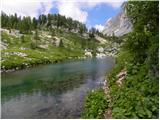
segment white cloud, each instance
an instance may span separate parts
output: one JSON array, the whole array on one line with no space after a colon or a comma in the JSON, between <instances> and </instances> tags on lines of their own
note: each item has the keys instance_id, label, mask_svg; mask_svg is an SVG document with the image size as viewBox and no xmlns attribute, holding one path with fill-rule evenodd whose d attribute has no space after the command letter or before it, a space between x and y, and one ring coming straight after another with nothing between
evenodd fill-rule
<instances>
[{"instance_id":1,"label":"white cloud","mask_svg":"<svg viewBox=\"0 0 160 120\"><path fill-rule=\"evenodd\" d=\"M102 31L103 31L104 28L105 27L100 24L96 24L98 25L93 26L101 32Z\"/></svg>"},{"instance_id":2,"label":"white cloud","mask_svg":"<svg viewBox=\"0 0 160 120\"><path fill-rule=\"evenodd\" d=\"M91 9L98 5L103 4L109 5L110 6L115 9L119 8L124 0L117 0L113 1L107 0L70 0L1 0L2 9L5 13L9 14L13 14L16 13L21 16L25 16L38 17L38 15L43 14L48 14L53 7L56 7L61 15L65 15L66 17L70 17L81 22L86 23L88 15L87 10L86 12L83 8Z\"/></svg>"},{"instance_id":3,"label":"white cloud","mask_svg":"<svg viewBox=\"0 0 160 120\"><path fill-rule=\"evenodd\" d=\"M58 10L60 11L58 12L62 15L65 15L66 17L70 17L74 19L75 20L77 20L84 23L87 21L88 14L87 12L82 9L84 8L93 8L98 5L103 4L109 5L110 6L115 9L119 8L124 0L117 0L113 2L112 2L109 0L86 0L88 1L84 0L58 0L60 1L56 1Z\"/></svg>"},{"instance_id":4,"label":"white cloud","mask_svg":"<svg viewBox=\"0 0 160 120\"><path fill-rule=\"evenodd\" d=\"M115 1L107 0L93 0L95 1L91 0L86 0L88 1L84 0L77 0L78 2L83 4L85 8L86 7L91 7L92 8L100 4L105 4L110 6L115 9L119 8L125 0L113 0ZM75 0L71 0L73 1Z\"/></svg>"},{"instance_id":5,"label":"white cloud","mask_svg":"<svg viewBox=\"0 0 160 120\"><path fill-rule=\"evenodd\" d=\"M120 8L122 4L122 2L109 2L108 4L114 8L115 9Z\"/></svg>"},{"instance_id":6,"label":"white cloud","mask_svg":"<svg viewBox=\"0 0 160 120\"><path fill-rule=\"evenodd\" d=\"M74 19L75 20L77 20L84 23L86 22L88 14L86 11L81 10L81 7L79 3L75 2L68 2L63 0L63 1L58 2L57 6L59 11L59 14L64 15L67 17L70 17Z\"/></svg>"},{"instance_id":7,"label":"white cloud","mask_svg":"<svg viewBox=\"0 0 160 120\"><path fill-rule=\"evenodd\" d=\"M54 6L52 3L52 1L47 1L49 2L42 2L43 5L45 9L43 12L45 14L51 13L50 12L51 8L55 7Z\"/></svg>"},{"instance_id":8,"label":"white cloud","mask_svg":"<svg viewBox=\"0 0 160 120\"><path fill-rule=\"evenodd\" d=\"M50 9L54 6L52 6L52 2L51 0L47 0L44 2L41 0L1 0L2 10L4 12L7 14L12 14L16 13L20 16L25 16L38 17L39 14L45 14L49 13Z\"/></svg>"}]
</instances>

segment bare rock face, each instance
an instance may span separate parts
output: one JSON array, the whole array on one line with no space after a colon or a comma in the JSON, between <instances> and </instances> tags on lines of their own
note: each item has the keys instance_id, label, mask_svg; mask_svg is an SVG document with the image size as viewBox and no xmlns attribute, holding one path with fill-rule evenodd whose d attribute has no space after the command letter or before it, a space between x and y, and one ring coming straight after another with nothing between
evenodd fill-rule
<instances>
[{"instance_id":1,"label":"bare rock face","mask_svg":"<svg viewBox=\"0 0 160 120\"><path fill-rule=\"evenodd\" d=\"M107 20L105 27L103 31L103 34L105 34L109 36L112 36L114 34L116 36L121 36L128 33L132 31L132 25L128 18L127 17L124 12L120 12L117 16L112 17L111 19Z\"/></svg>"}]
</instances>

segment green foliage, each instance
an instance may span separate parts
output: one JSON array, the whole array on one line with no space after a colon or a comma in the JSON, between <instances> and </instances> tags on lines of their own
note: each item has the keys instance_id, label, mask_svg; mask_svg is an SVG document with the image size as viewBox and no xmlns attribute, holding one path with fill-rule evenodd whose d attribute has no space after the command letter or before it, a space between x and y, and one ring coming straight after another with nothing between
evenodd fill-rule
<instances>
[{"instance_id":1,"label":"green foliage","mask_svg":"<svg viewBox=\"0 0 160 120\"><path fill-rule=\"evenodd\" d=\"M22 44L23 43L25 42L25 38L23 34L21 37Z\"/></svg>"},{"instance_id":2,"label":"green foliage","mask_svg":"<svg viewBox=\"0 0 160 120\"><path fill-rule=\"evenodd\" d=\"M158 61L159 57L158 58L159 38L159 34L158 25L159 27L158 18L158 2L142 1L129 1L124 4L125 10L129 18L133 24L133 31L124 37L124 43L120 52L117 58L116 65L112 71L108 76L108 82L110 89L110 93L112 98L112 102L110 104L112 108L112 117L115 118L127 119L128 118L153 119L157 119L159 114L159 110L158 106L159 102L159 83L158 79L159 79L158 73L159 69L158 67L159 65ZM123 81L123 86L119 87L116 82L118 80L117 75L124 68L128 71Z\"/></svg>"},{"instance_id":3,"label":"green foliage","mask_svg":"<svg viewBox=\"0 0 160 120\"><path fill-rule=\"evenodd\" d=\"M105 97L104 91L102 89L98 89L100 90L97 90L88 94L88 97L87 95L84 108L84 112L82 114L82 118L87 119L97 119L104 118L103 114L105 110L108 106L108 103Z\"/></svg>"},{"instance_id":4,"label":"green foliage","mask_svg":"<svg viewBox=\"0 0 160 120\"><path fill-rule=\"evenodd\" d=\"M131 55L132 53L135 61L136 62L138 62L143 63L147 56L147 51L149 43L148 37L143 33L141 32L142 33L136 32L131 32L133 33L129 33L126 39L126 42L124 44L125 49L131 53Z\"/></svg>"},{"instance_id":5,"label":"green foliage","mask_svg":"<svg viewBox=\"0 0 160 120\"><path fill-rule=\"evenodd\" d=\"M144 119L158 118L158 91L159 87L158 84L158 80L149 77L148 74L148 65L146 64L141 65L139 64L135 65L130 63L130 66L128 63L127 70L127 75L124 80L125 80L124 84L121 88L117 86L118 85L114 82L117 80L116 76L120 71L123 67L121 69L119 66L119 62L108 77L109 81L110 91L112 98L112 104L111 102L112 108L112 117L115 118L119 118L123 119L130 118L146 118Z\"/></svg>"},{"instance_id":6,"label":"green foliage","mask_svg":"<svg viewBox=\"0 0 160 120\"><path fill-rule=\"evenodd\" d=\"M158 70L159 72L157 65L158 67L158 58L159 38L159 27L158 29L159 23L159 10L158 12L159 6L158 1L151 1L153 2L148 1L134 2L136 1L131 1L126 3L124 8L126 9L126 12L131 21L132 21L134 29L133 32L128 35L125 44L125 48L132 53L135 61L134 60L135 64L137 62L142 63L146 61L150 67L149 69L152 75L158 77Z\"/></svg>"},{"instance_id":7,"label":"green foliage","mask_svg":"<svg viewBox=\"0 0 160 120\"><path fill-rule=\"evenodd\" d=\"M43 25L47 22L47 16L43 14L39 16L39 20L38 18L40 24Z\"/></svg>"},{"instance_id":8,"label":"green foliage","mask_svg":"<svg viewBox=\"0 0 160 120\"><path fill-rule=\"evenodd\" d=\"M59 45L59 47L64 47L62 39L61 38Z\"/></svg>"},{"instance_id":9,"label":"green foliage","mask_svg":"<svg viewBox=\"0 0 160 120\"><path fill-rule=\"evenodd\" d=\"M159 25L159 5L158 1L130 1L125 3L124 8L126 12L128 17L129 17L133 24L134 30L137 32L142 32L144 29L145 28L148 30L154 32L152 33L157 33L157 32L159 28L158 23Z\"/></svg>"},{"instance_id":10,"label":"green foliage","mask_svg":"<svg viewBox=\"0 0 160 120\"><path fill-rule=\"evenodd\" d=\"M33 29L37 29L38 24L38 20L34 17L32 21L32 27Z\"/></svg>"},{"instance_id":11,"label":"green foliage","mask_svg":"<svg viewBox=\"0 0 160 120\"><path fill-rule=\"evenodd\" d=\"M151 43L147 53L148 58L147 59L147 60L151 74L151 76L156 78L157 80L159 76L159 72L158 74L159 70L159 60L158 62L159 58L159 35L157 34L156 36L152 36L150 39Z\"/></svg>"},{"instance_id":12,"label":"green foliage","mask_svg":"<svg viewBox=\"0 0 160 120\"><path fill-rule=\"evenodd\" d=\"M35 31L34 39L39 40L37 39L41 39L39 37L38 30Z\"/></svg>"},{"instance_id":13,"label":"green foliage","mask_svg":"<svg viewBox=\"0 0 160 120\"><path fill-rule=\"evenodd\" d=\"M89 36L91 39L95 37L96 29L95 28L91 28L89 31Z\"/></svg>"},{"instance_id":14,"label":"green foliage","mask_svg":"<svg viewBox=\"0 0 160 120\"><path fill-rule=\"evenodd\" d=\"M37 47L37 46L36 42L31 42L30 45L31 50L32 49L36 49Z\"/></svg>"},{"instance_id":15,"label":"green foliage","mask_svg":"<svg viewBox=\"0 0 160 120\"><path fill-rule=\"evenodd\" d=\"M53 28L51 31L51 35L53 38L56 34L56 32Z\"/></svg>"},{"instance_id":16,"label":"green foliage","mask_svg":"<svg viewBox=\"0 0 160 120\"><path fill-rule=\"evenodd\" d=\"M23 19L18 23L17 23L19 27L17 28L19 29L21 33L25 33L26 34L31 33L32 26L31 25L31 18L29 17L23 17ZM2 17L2 19L3 19L3 18Z\"/></svg>"}]
</instances>

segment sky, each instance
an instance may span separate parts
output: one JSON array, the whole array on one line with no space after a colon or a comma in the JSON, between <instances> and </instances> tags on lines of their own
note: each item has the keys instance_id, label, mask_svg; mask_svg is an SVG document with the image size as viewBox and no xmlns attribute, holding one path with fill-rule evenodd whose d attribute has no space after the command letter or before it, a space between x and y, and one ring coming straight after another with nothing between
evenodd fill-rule
<instances>
[{"instance_id":1,"label":"sky","mask_svg":"<svg viewBox=\"0 0 160 120\"><path fill-rule=\"evenodd\" d=\"M26 16L37 17L41 14L46 14L50 13L55 14L53 13L58 13L67 17L71 17L72 19L77 20L85 24L89 28L94 27L99 30L102 31L105 25L106 21L117 14L121 11L121 6L124 1L124 0L78 0L1 0L1 10L7 14L12 14L17 13L18 16Z\"/></svg>"}]
</instances>

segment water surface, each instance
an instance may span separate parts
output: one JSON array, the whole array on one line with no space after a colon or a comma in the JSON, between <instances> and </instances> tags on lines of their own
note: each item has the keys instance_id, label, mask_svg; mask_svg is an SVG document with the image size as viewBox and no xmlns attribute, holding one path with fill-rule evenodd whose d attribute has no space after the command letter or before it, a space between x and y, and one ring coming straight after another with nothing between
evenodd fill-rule
<instances>
[{"instance_id":1,"label":"water surface","mask_svg":"<svg viewBox=\"0 0 160 120\"><path fill-rule=\"evenodd\" d=\"M114 59L110 57L107 57L103 59L95 59L97 58L92 59L77 61L60 63L56 64L44 65L33 68L18 71L11 73L2 74L2 79L1 86L2 94L1 112L2 118L80 118L81 113L83 109L84 99L87 93L88 92L94 89L101 87L105 78L106 73L113 67L114 63Z\"/></svg>"}]
</instances>

